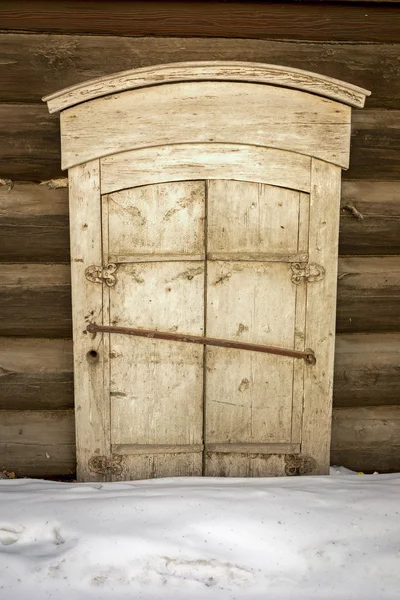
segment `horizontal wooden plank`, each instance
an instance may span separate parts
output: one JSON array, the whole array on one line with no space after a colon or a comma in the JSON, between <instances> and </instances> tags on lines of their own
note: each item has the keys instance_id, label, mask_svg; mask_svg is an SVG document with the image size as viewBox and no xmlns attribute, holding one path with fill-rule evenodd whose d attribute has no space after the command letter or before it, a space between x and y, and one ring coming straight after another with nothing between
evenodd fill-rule
<instances>
[{"instance_id":1,"label":"horizontal wooden plank","mask_svg":"<svg viewBox=\"0 0 400 600\"><path fill-rule=\"evenodd\" d=\"M136 38L60 35L33 35L8 33L0 35L0 64L5 65L0 74L0 102L40 103L42 97L61 89L99 77L134 68L186 61L246 61L284 65L339 79L371 90L372 94L367 100L367 108L400 108L400 65L397 59L400 49L399 44L375 44L295 42L276 40L260 40L181 38Z\"/></svg>"},{"instance_id":2,"label":"horizontal wooden plank","mask_svg":"<svg viewBox=\"0 0 400 600\"><path fill-rule=\"evenodd\" d=\"M62 177L60 151L60 141L58 115L49 115L45 106L34 104L0 104L0 137L2 141L0 148L0 161L3 166L0 175L4 178L33 181ZM344 179L393 180L400 180L400 110L364 110L353 110L352 145L349 171L343 173Z\"/></svg>"},{"instance_id":3,"label":"horizontal wooden plank","mask_svg":"<svg viewBox=\"0 0 400 600\"><path fill-rule=\"evenodd\" d=\"M17 476L39 477L72 476L75 471L74 416L72 410L54 411L0 411L0 468L15 472ZM331 460L332 464L339 464L358 471L369 472L400 471L400 406L381 406L358 408L335 408L333 414Z\"/></svg>"},{"instance_id":4,"label":"horizontal wooden plank","mask_svg":"<svg viewBox=\"0 0 400 600\"><path fill-rule=\"evenodd\" d=\"M70 269L69 265L19 264L2 264L0 268L0 304L2 308L0 315L0 336L10 336L71 337L71 308Z\"/></svg>"},{"instance_id":5,"label":"horizontal wooden plank","mask_svg":"<svg viewBox=\"0 0 400 600\"><path fill-rule=\"evenodd\" d=\"M2 0L0 7L0 20L3 29L40 31L114 34L136 36L140 35L177 36L212 36L258 38L292 38L322 40L327 39L338 40L395 41L400 39L400 27L395 6L385 5L376 6L370 2L357 6L358 1L345 5L326 3L322 8L311 1L304 3L236 2L175 1L171 2L145 1L125 2L121 0L110 2L43 0Z\"/></svg>"},{"instance_id":6,"label":"horizontal wooden plank","mask_svg":"<svg viewBox=\"0 0 400 600\"><path fill-rule=\"evenodd\" d=\"M0 235L2 242L0 246L0 262L38 262L67 263L70 259L68 220L68 188L55 189L41 184L16 182L11 190L6 186L0 187ZM339 254L344 255L393 255L400 254L400 207L399 196L400 182L395 182L351 180L342 182L342 205L339 244Z\"/></svg>"},{"instance_id":7,"label":"horizontal wooden plank","mask_svg":"<svg viewBox=\"0 0 400 600\"><path fill-rule=\"evenodd\" d=\"M337 331L343 333L376 331L374 332L389 332L400 331L400 256L388 256L384 257L342 257L339 261L338 284L337 319Z\"/></svg>"},{"instance_id":8,"label":"horizontal wooden plank","mask_svg":"<svg viewBox=\"0 0 400 600\"><path fill-rule=\"evenodd\" d=\"M400 254L400 182L368 181L357 180L359 181L343 181L342 188L339 246L339 253L343 255L357 254L361 255L365 254L369 255Z\"/></svg>"},{"instance_id":9,"label":"horizontal wooden plank","mask_svg":"<svg viewBox=\"0 0 400 600\"><path fill-rule=\"evenodd\" d=\"M331 464L341 465L354 470L369 473L376 471L381 472L400 472L400 406L380 406L378 407L352 408L336 408L333 412L331 458Z\"/></svg>"},{"instance_id":10,"label":"horizontal wooden plank","mask_svg":"<svg viewBox=\"0 0 400 600\"><path fill-rule=\"evenodd\" d=\"M71 330L70 267L65 264L44 265L32 263L33 264L0 264L0 301L2 308L0 315L0 335L9 336L70 337ZM400 331L400 256L386 256L384 257L342 257L339 261L337 331L343 333Z\"/></svg>"},{"instance_id":11,"label":"horizontal wooden plank","mask_svg":"<svg viewBox=\"0 0 400 600\"><path fill-rule=\"evenodd\" d=\"M45 477L72 476L75 472L75 438L74 415L73 410L49 411L25 411L13 410L7 411L1 410L0 415L0 470L4 469L13 472L19 477Z\"/></svg>"},{"instance_id":12,"label":"horizontal wooden plank","mask_svg":"<svg viewBox=\"0 0 400 600\"><path fill-rule=\"evenodd\" d=\"M353 110L352 115L352 129L350 163L350 169L342 175L344 179L366 179L395 180L400 178L400 110L357 110Z\"/></svg>"},{"instance_id":13,"label":"horizontal wooden plank","mask_svg":"<svg viewBox=\"0 0 400 600\"><path fill-rule=\"evenodd\" d=\"M336 338L333 396L334 407L347 407L381 405L400 405L400 334L339 334Z\"/></svg>"},{"instance_id":14,"label":"horizontal wooden plank","mask_svg":"<svg viewBox=\"0 0 400 600\"><path fill-rule=\"evenodd\" d=\"M40 410L49 409L57 410L71 408L73 404L72 341L68 339L0 338L0 409ZM400 334L339 334L336 339L334 394L334 407L346 407L393 404L400 404Z\"/></svg>"},{"instance_id":15,"label":"horizontal wooden plank","mask_svg":"<svg viewBox=\"0 0 400 600\"><path fill-rule=\"evenodd\" d=\"M59 410L73 407L73 373L72 342L68 339L54 339L12 338L0 337L0 410L43 410L50 409Z\"/></svg>"},{"instance_id":16,"label":"horizontal wooden plank","mask_svg":"<svg viewBox=\"0 0 400 600\"><path fill-rule=\"evenodd\" d=\"M69 258L69 229L68 206L68 188L53 189L47 186L29 183L17 183L10 189L6 186L0 187L0 235L2 242L0 246L0 261L5 262L67 262Z\"/></svg>"}]
</instances>

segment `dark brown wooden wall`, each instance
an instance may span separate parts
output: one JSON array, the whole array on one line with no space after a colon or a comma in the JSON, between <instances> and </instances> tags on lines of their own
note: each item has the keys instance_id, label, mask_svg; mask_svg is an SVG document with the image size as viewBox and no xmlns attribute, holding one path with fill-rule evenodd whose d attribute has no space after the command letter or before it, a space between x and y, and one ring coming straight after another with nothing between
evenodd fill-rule
<instances>
[{"instance_id":1,"label":"dark brown wooden wall","mask_svg":"<svg viewBox=\"0 0 400 600\"><path fill-rule=\"evenodd\" d=\"M343 79L373 91L364 110L353 110L351 166L343 175L338 292L337 345L335 372L332 462L365 471L400 471L400 4L378 3L154 2L15 0L0 2L0 242L0 466L23 476L73 476L75 469L68 214L67 188L39 182L61 177L58 115L50 116L40 97L66 86L119 70L174 61L225 59L279 63Z\"/></svg>"}]
</instances>

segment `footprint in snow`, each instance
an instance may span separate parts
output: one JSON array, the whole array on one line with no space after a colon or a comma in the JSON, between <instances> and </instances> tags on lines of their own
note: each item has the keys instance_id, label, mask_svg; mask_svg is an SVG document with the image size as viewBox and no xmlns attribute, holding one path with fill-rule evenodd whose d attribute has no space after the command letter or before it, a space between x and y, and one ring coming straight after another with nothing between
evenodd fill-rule
<instances>
[{"instance_id":1,"label":"footprint in snow","mask_svg":"<svg viewBox=\"0 0 400 600\"><path fill-rule=\"evenodd\" d=\"M11 545L16 543L19 539L20 535L24 529L23 527L19 527L7 525L0 525L0 540L1 544L6 545Z\"/></svg>"}]
</instances>

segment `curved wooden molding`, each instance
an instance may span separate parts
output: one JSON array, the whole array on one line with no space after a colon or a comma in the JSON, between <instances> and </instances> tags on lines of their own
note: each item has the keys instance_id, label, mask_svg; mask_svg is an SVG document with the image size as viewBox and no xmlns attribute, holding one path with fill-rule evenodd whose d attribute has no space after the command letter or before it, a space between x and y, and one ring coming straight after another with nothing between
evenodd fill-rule
<instances>
[{"instance_id":1,"label":"curved wooden molding","mask_svg":"<svg viewBox=\"0 0 400 600\"><path fill-rule=\"evenodd\" d=\"M64 89L43 98L48 105L49 112L54 113L83 102L118 92L168 83L172 83L192 81L236 81L252 83L260 83L297 89L332 99L351 106L360 108L364 106L366 96L370 95L370 91L340 80L295 68L270 64L230 61L198 61L167 64L129 70L98 78Z\"/></svg>"}]
</instances>

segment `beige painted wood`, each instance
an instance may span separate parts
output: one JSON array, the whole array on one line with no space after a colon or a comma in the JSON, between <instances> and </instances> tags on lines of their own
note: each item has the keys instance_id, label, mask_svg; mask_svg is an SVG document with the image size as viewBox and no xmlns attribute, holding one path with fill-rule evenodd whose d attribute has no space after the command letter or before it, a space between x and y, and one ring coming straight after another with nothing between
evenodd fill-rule
<instances>
[{"instance_id":1,"label":"beige painted wood","mask_svg":"<svg viewBox=\"0 0 400 600\"><path fill-rule=\"evenodd\" d=\"M208 143L206 144L179 144L142 148L101 158L101 181L102 193L109 193L122 189L168 181L176 181L200 179L228 179L263 183L310 192L310 157L301 154L273 148L240 144L228 144Z\"/></svg>"},{"instance_id":2,"label":"beige painted wood","mask_svg":"<svg viewBox=\"0 0 400 600\"><path fill-rule=\"evenodd\" d=\"M110 194L106 197L108 216L108 261L120 263L141 260L186 260L190 258L196 260L204 259L204 231L205 185L204 181L159 184L124 190Z\"/></svg>"},{"instance_id":3,"label":"beige painted wood","mask_svg":"<svg viewBox=\"0 0 400 600\"><path fill-rule=\"evenodd\" d=\"M64 110L61 114L62 169L66 169L86 161L125 151L144 147L188 143L234 143L268 146L314 156L334 163L346 168L348 164L350 132L350 108L342 104L297 90L251 83L217 81L179 83L138 89L96 99Z\"/></svg>"},{"instance_id":4,"label":"beige painted wood","mask_svg":"<svg viewBox=\"0 0 400 600\"><path fill-rule=\"evenodd\" d=\"M210 81L215 80L260 83L299 89L336 100L357 107L364 107L365 97L370 95L369 91L354 85L322 75L290 67L273 64L268 64L233 61L200 61L160 65L129 70L105 76L75 85L47 96L42 99L48 103L49 113L57 112L79 103L110 94L126 90L175 82L202 80Z\"/></svg>"},{"instance_id":5,"label":"beige painted wood","mask_svg":"<svg viewBox=\"0 0 400 600\"><path fill-rule=\"evenodd\" d=\"M329 472L334 351L335 329L336 295L338 230L339 220L340 192L340 169L335 166L313 159L312 164L312 189L310 197L309 242L309 252L310 262L322 266L325 271L324 279L307 285L307 298L305 347L314 350L317 358L316 364L304 366L304 402L302 444L302 455L313 459L311 473L324 474Z\"/></svg>"},{"instance_id":6,"label":"beige painted wood","mask_svg":"<svg viewBox=\"0 0 400 600\"><path fill-rule=\"evenodd\" d=\"M264 255L267 261L268 254L273 254L277 257L291 255L301 252L307 255L307 245L298 246L299 211L300 192L257 183L217 180L208 182L208 242L207 253L217 259L219 255L246 255L250 261L253 254L259 259Z\"/></svg>"},{"instance_id":7,"label":"beige painted wood","mask_svg":"<svg viewBox=\"0 0 400 600\"><path fill-rule=\"evenodd\" d=\"M102 286L88 281L85 277L85 269L92 265L102 265L101 230L100 174L97 160L69 170L69 190L71 222L71 262L73 313L75 399L78 470L78 479L87 481L96 480L107 480L107 475L93 472L90 466L92 459L101 456L110 456L110 421L108 395L103 387L104 361L103 336L98 334L94 340L85 330L86 324L92 321L101 323L103 319ZM88 360L88 354L91 350L98 353L98 361Z\"/></svg>"}]
</instances>

